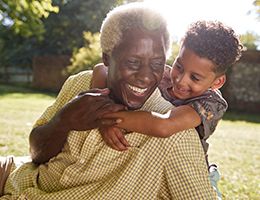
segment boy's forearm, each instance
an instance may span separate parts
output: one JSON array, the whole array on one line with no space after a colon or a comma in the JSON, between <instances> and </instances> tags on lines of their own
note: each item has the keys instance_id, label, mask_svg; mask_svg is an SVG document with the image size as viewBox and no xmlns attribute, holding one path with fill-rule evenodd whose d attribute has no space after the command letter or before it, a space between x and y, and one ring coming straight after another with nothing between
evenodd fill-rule
<instances>
[{"instance_id":1,"label":"boy's forearm","mask_svg":"<svg viewBox=\"0 0 260 200\"><path fill-rule=\"evenodd\" d=\"M141 133L151 136L160 137L168 137L178 132L198 126L201 122L200 117L192 107L188 106L182 106L171 109L168 113L164 114L160 114L151 112L141 111L130 111L114 113L109 116L111 118L123 119L117 126L124 129Z\"/></svg>"},{"instance_id":2,"label":"boy's forearm","mask_svg":"<svg viewBox=\"0 0 260 200\"><path fill-rule=\"evenodd\" d=\"M167 137L171 135L170 131L173 130L166 129L162 127L169 127L165 124L170 124L170 123L169 119L165 118L162 117L165 115L157 116L155 115L150 112L140 111L132 111L126 112L128 111L124 112L120 112L112 114L113 117L123 119L121 120L123 121L116 125L121 128L125 129L128 131L133 131L145 134L150 136L161 137Z\"/></svg>"}]
</instances>

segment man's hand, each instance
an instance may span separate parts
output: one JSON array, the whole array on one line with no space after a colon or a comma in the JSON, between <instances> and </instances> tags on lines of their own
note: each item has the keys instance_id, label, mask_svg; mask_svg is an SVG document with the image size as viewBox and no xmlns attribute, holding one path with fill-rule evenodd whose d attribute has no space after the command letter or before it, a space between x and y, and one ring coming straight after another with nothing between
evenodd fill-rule
<instances>
[{"instance_id":1,"label":"man's hand","mask_svg":"<svg viewBox=\"0 0 260 200\"><path fill-rule=\"evenodd\" d=\"M84 131L99 127L100 127L102 123L100 120L106 113L116 112L124 109L125 107L121 105L115 103L108 98L109 90L107 89L94 89L82 93L73 99L68 103L54 116L50 122L43 125L35 128L31 131L29 140L30 142L30 151L33 162L38 164L47 162L51 158L57 155L61 150L66 142L69 131L75 130L78 131Z\"/></svg>"},{"instance_id":2,"label":"man's hand","mask_svg":"<svg viewBox=\"0 0 260 200\"><path fill-rule=\"evenodd\" d=\"M77 96L68 103L60 110L55 117L58 123L65 129L69 131L74 130L79 131L83 131L88 130L99 127L102 122L98 119L101 119L104 114L114 112L125 110L124 105L116 104L108 97L109 91L108 89L94 89L82 93Z\"/></svg>"},{"instance_id":3,"label":"man's hand","mask_svg":"<svg viewBox=\"0 0 260 200\"><path fill-rule=\"evenodd\" d=\"M129 144L125 138L123 131L125 130L112 126L110 127L103 127L99 129L102 137L105 143L110 147L116 150L121 151L128 150L126 149L130 146Z\"/></svg>"}]
</instances>

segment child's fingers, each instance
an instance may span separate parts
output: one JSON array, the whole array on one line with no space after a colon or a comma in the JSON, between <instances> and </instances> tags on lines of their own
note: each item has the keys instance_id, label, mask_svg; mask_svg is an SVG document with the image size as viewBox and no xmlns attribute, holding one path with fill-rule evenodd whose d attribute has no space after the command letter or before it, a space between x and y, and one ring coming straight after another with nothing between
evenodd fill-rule
<instances>
[{"instance_id":1,"label":"child's fingers","mask_svg":"<svg viewBox=\"0 0 260 200\"><path fill-rule=\"evenodd\" d=\"M111 146L114 150L115 149L119 151L122 151L127 150L127 147L122 143L121 142L117 137L116 140L115 138L111 144Z\"/></svg>"},{"instance_id":2,"label":"child's fingers","mask_svg":"<svg viewBox=\"0 0 260 200\"><path fill-rule=\"evenodd\" d=\"M117 148L121 151L127 150L127 146L128 142L124 139L124 135L122 133L118 128L114 128L114 136L112 140L113 140L114 146L116 146L116 148Z\"/></svg>"},{"instance_id":3,"label":"child's fingers","mask_svg":"<svg viewBox=\"0 0 260 200\"><path fill-rule=\"evenodd\" d=\"M117 129L117 132L116 133L119 140L125 147L130 147L130 145L126 139L124 133L121 131L124 129Z\"/></svg>"}]
</instances>

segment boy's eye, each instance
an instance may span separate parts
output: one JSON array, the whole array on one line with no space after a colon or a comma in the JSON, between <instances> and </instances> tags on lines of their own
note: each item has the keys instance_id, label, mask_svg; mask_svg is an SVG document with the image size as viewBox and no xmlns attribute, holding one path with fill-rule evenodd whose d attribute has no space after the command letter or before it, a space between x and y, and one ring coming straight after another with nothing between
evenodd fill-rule
<instances>
[{"instance_id":1,"label":"boy's eye","mask_svg":"<svg viewBox=\"0 0 260 200\"><path fill-rule=\"evenodd\" d=\"M178 70L182 70L182 66L179 64L177 63L173 66Z\"/></svg>"},{"instance_id":2,"label":"boy's eye","mask_svg":"<svg viewBox=\"0 0 260 200\"><path fill-rule=\"evenodd\" d=\"M194 81L199 81L200 79L194 75L191 75L191 79Z\"/></svg>"}]
</instances>

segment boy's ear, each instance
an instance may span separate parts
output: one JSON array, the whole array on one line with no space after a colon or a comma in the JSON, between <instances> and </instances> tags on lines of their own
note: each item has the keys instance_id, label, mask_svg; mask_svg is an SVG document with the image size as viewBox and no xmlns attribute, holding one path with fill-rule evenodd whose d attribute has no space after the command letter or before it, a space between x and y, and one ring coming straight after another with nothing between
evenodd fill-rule
<instances>
[{"instance_id":1,"label":"boy's ear","mask_svg":"<svg viewBox=\"0 0 260 200\"><path fill-rule=\"evenodd\" d=\"M104 53L102 53L102 59L105 66L109 66L109 59L110 61L109 57L110 58L108 54Z\"/></svg>"},{"instance_id":2,"label":"boy's ear","mask_svg":"<svg viewBox=\"0 0 260 200\"><path fill-rule=\"evenodd\" d=\"M222 87L226 81L226 75L224 75L226 74L222 75L216 78L216 79L211 87L211 89L216 90L214 89L218 89Z\"/></svg>"}]
</instances>

